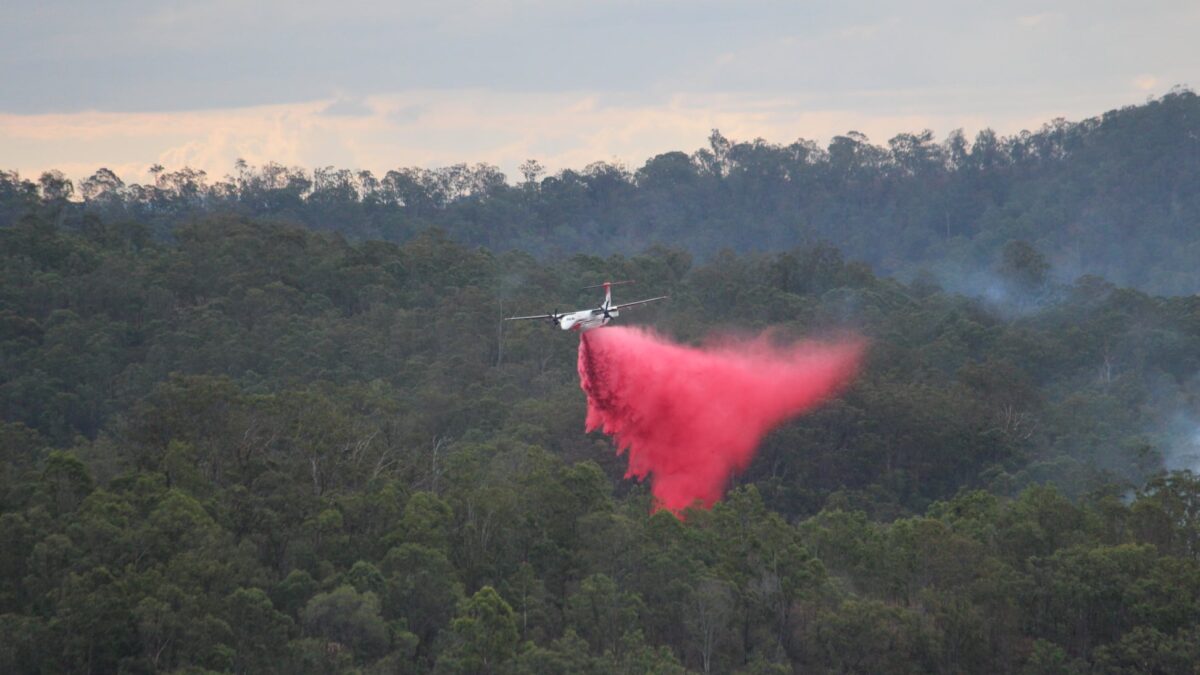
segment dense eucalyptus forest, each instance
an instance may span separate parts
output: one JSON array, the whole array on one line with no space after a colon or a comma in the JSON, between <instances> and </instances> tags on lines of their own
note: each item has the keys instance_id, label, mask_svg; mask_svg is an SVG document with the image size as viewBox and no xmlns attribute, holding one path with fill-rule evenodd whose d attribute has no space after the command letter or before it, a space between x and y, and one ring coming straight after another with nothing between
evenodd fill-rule
<instances>
[{"instance_id":1,"label":"dense eucalyptus forest","mask_svg":"<svg viewBox=\"0 0 1200 675\"><path fill-rule=\"evenodd\" d=\"M342 171L240 166L236 177L210 184L197 171L159 172L154 186L127 185L103 170L78 186L51 172L36 181L0 176L0 672L727 673L1192 672L1200 661L1200 477L1200 331L1196 248L1200 243L1200 101L1182 90L1142 106L1010 138L899 136L882 149L851 133L828 146L732 143L714 133L710 149L659 156L632 174L610 164L543 177L534 162L516 186L488 167L393 171L381 179ZM576 373L576 337L541 325L502 325L501 316L589 303L584 286L609 278L635 278L643 291L672 299L620 317L694 344L715 333L771 328L782 337L855 331L872 341L862 377L838 399L770 434L750 468L711 511L654 514L646 486L626 480L609 438L583 434L585 404Z\"/></svg>"}]
</instances>

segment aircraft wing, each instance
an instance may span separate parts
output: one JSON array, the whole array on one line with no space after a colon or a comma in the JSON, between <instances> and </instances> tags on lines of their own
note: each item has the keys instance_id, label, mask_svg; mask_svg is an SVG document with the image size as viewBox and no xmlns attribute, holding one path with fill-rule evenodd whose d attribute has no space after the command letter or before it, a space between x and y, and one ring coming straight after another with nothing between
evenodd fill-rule
<instances>
[{"instance_id":1,"label":"aircraft wing","mask_svg":"<svg viewBox=\"0 0 1200 675\"><path fill-rule=\"evenodd\" d=\"M560 315L550 314L545 314L543 315L524 316L514 317L506 317L504 321L517 320L553 319L555 319Z\"/></svg>"},{"instance_id":2,"label":"aircraft wing","mask_svg":"<svg viewBox=\"0 0 1200 675\"><path fill-rule=\"evenodd\" d=\"M611 309L619 310L625 308L631 307L669 298L669 296L661 296L647 299L645 299L633 302L614 305Z\"/></svg>"}]
</instances>

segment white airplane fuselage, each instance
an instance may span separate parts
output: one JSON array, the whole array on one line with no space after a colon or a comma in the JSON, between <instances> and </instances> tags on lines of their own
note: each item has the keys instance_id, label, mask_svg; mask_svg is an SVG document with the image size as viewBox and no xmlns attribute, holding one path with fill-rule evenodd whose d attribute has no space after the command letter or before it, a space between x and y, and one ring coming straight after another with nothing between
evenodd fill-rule
<instances>
[{"instance_id":1,"label":"white airplane fuselage","mask_svg":"<svg viewBox=\"0 0 1200 675\"><path fill-rule=\"evenodd\" d=\"M557 324L564 330L585 331L601 327L610 322L612 318L619 316L619 311L610 309L606 315L603 308L583 310L563 315Z\"/></svg>"}]
</instances>

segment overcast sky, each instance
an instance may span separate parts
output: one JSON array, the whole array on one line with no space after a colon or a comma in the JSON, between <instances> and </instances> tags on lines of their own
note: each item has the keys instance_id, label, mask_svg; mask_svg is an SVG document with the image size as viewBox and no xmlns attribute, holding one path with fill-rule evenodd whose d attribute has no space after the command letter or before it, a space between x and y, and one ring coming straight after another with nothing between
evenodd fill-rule
<instances>
[{"instance_id":1,"label":"overcast sky","mask_svg":"<svg viewBox=\"0 0 1200 675\"><path fill-rule=\"evenodd\" d=\"M149 165L194 166L218 177L231 171L234 160L371 169L483 162L497 164L514 178L517 164L532 157L554 170L614 159L635 168L656 153L700 148L714 126L732 139L787 143L803 137L825 143L836 134L858 129L880 145L897 133L931 128L940 139L953 129L1033 130L1056 116L1076 120L1163 94L1175 85L1200 84L1200 2L831 2L751 0L688 0L588 2L569 0L330 2L119 0L72 2L6 2L0 34L0 166L30 176L55 167L78 179L105 165L129 180L144 180Z\"/></svg>"}]
</instances>

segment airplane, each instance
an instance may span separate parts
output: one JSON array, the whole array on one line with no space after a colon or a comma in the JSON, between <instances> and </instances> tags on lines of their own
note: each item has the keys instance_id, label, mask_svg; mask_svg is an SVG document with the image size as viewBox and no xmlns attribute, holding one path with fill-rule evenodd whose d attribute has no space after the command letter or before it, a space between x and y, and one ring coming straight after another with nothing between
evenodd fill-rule
<instances>
[{"instance_id":1,"label":"airplane","mask_svg":"<svg viewBox=\"0 0 1200 675\"><path fill-rule=\"evenodd\" d=\"M586 331L606 325L614 318L619 316L619 310L668 298L670 296L662 296L616 305L612 304L611 286L632 283L632 281L619 281L617 282L605 282L599 285L585 287L585 289L604 288L605 296L603 303L597 309L587 309L566 313L560 313L556 310L549 314L529 316L507 317L504 321L527 320L547 320L554 325L564 330Z\"/></svg>"}]
</instances>

